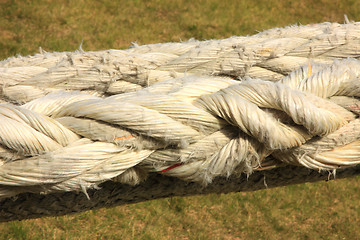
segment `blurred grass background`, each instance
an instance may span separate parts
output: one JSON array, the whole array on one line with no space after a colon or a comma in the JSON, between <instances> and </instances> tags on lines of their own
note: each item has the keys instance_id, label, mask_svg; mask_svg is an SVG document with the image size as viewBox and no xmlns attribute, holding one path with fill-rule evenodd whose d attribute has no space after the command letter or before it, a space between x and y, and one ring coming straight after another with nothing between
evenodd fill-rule
<instances>
[{"instance_id":1,"label":"blurred grass background","mask_svg":"<svg viewBox=\"0 0 360 240\"><path fill-rule=\"evenodd\" d=\"M360 239L360 178L291 186L254 192L163 199L108 209L103 209L61 217L51 217L18 222L0 223L0 239ZM24 55L37 53L40 46L47 51L73 51L79 48L81 42L83 50L99 50L113 48L117 49L126 48L133 42L140 44L187 40L192 37L200 40L224 38L236 35L249 35L274 27L282 27L294 24L308 24L326 21L344 23L344 13L351 20L360 21L360 0L305 0L301 1L279 0L272 1L256 0L233 1L227 0L174 0L170 1L160 0L143 1L139 0L125 0L121 1L107 0L90 1L80 0L76 1L64 0L55 1L45 0L0 0L0 60L17 54Z\"/></svg>"}]
</instances>

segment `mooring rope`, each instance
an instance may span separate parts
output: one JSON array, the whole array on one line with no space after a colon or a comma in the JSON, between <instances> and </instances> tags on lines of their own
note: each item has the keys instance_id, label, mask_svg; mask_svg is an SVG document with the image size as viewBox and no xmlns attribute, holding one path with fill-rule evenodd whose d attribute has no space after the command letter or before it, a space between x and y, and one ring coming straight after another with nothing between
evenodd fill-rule
<instances>
[{"instance_id":1,"label":"mooring rope","mask_svg":"<svg viewBox=\"0 0 360 240\"><path fill-rule=\"evenodd\" d=\"M295 26L273 29L249 37L234 37L222 40L194 41L137 46L124 50L113 50L90 52L79 51L62 53L49 53L45 52L27 57L13 57L0 62L0 179L0 198L7 198L24 192L43 193L75 191L86 192L109 180L132 185L136 185L147 179L149 173L153 172L208 186L214 178L242 175L248 176L255 171L262 171L288 165L300 166L319 171L330 171L335 174L336 169L353 167L360 163L359 81L360 69L360 23L337 24L324 23L307 26Z\"/></svg>"}]
</instances>

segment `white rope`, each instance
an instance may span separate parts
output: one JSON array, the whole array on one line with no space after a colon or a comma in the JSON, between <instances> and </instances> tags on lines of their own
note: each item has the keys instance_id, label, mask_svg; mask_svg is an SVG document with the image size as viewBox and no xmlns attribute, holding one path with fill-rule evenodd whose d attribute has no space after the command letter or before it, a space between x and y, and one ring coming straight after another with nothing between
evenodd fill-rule
<instances>
[{"instance_id":1,"label":"white rope","mask_svg":"<svg viewBox=\"0 0 360 240\"><path fill-rule=\"evenodd\" d=\"M44 53L26 57L13 57L0 62L0 82L2 89L0 96L0 161L0 198L28 191L46 193L56 191L84 191L110 179L129 184L137 184L146 178L148 172L157 172L187 180L208 184L216 177L243 173L247 174L283 164L301 165L310 169L329 170L354 166L360 163L359 120L359 98L360 51L357 47L360 43L360 23L338 24L325 23L308 26L295 26L282 29L273 29L248 37L235 37L223 40L195 41L138 46L125 50L113 50L93 52L57 53Z\"/></svg>"}]
</instances>

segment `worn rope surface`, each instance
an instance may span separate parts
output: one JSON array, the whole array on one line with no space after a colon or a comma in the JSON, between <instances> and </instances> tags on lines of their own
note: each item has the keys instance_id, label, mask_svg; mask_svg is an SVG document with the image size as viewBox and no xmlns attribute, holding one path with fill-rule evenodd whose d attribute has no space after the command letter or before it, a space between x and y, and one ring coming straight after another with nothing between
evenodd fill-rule
<instances>
[{"instance_id":1,"label":"worn rope surface","mask_svg":"<svg viewBox=\"0 0 360 240\"><path fill-rule=\"evenodd\" d=\"M125 50L114 50L91 52L78 51L73 53L43 53L27 57L14 57L0 62L1 105L0 106L0 198L7 198L23 192L45 193L71 191L81 191L87 194L87 189L96 188L100 183L110 180L135 186L146 179L149 171L207 185L216 177L247 174L287 165L303 166L310 169L333 171L340 168L353 167L360 163L359 81L360 69L360 23L338 24L324 23L308 26L298 26L269 30L250 37L234 37L222 40L194 41L138 46Z\"/></svg>"}]
</instances>

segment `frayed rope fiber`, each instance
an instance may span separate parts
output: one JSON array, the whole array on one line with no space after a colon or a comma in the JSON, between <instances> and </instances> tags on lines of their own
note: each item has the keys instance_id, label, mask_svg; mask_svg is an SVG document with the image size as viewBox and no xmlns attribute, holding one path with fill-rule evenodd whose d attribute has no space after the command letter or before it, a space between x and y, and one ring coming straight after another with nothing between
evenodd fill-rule
<instances>
[{"instance_id":1,"label":"frayed rope fiber","mask_svg":"<svg viewBox=\"0 0 360 240\"><path fill-rule=\"evenodd\" d=\"M360 75L360 23L323 23L305 26L295 26L273 29L249 37L234 37L222 40L194 41L134 46L128 49L86 52L81 50L74 52L48 53L43 51L33 56L9 58L0 62L0 199L0 203L9 207L10 197L19 196L23 193L48 194L49 198L55 194L83 192L91 200L100 184L109 181L119 184L125 184L135 189L157 176L162 179L159 174L198 184L198 189L205 189L217 184L217 179L226 178L231 179L244 176L252 181L250 176L268 175L281 169L288 172L283 184L308 181L303 174L292 173L301 169L330 172L335 176L336 170L357 169L360 162L360 123L359 119ZM303 181L290 179L291 175L304 177ZM5 216L5 210L0 208L5 220L15 218ZM156 198L153 192L148 192L152 197L142 199ZM162 198L167 194L156 193ZM261 188L254 185L253 190Z\"/></svg>"}]
</instances>

